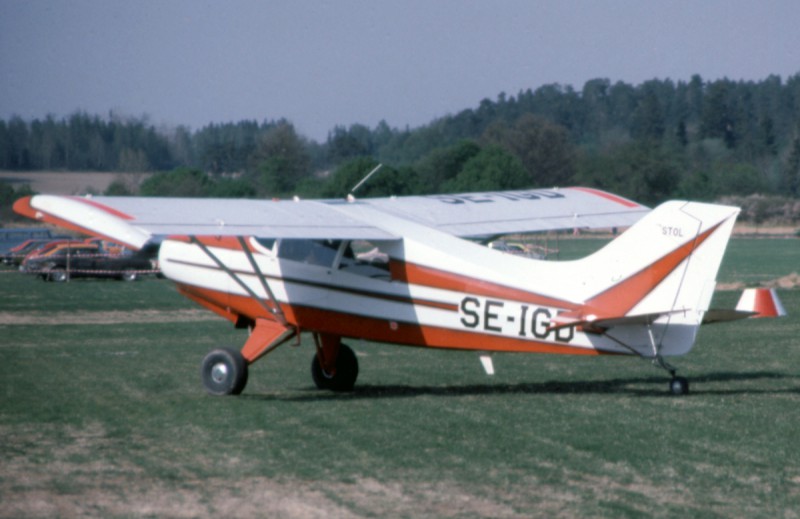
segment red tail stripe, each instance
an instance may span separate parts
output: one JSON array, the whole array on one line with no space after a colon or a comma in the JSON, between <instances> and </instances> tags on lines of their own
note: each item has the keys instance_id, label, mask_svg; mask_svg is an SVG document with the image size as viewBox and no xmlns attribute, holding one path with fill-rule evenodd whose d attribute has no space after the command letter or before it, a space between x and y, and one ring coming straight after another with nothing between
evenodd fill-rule
<instances>
[{"instance_id":1,"label":"red tail stripe","mask_svg":"<svg viewBox=\"0 0 800 519\"><path fill-rule=\"evenodd\" d=\"M652 264L589 300L587 304L587 310L599 316L622 316L626 314L639 302L657 286L672 272L722 224L720 222L695 238L674 250Z\"/></svg>"}]
</instances>

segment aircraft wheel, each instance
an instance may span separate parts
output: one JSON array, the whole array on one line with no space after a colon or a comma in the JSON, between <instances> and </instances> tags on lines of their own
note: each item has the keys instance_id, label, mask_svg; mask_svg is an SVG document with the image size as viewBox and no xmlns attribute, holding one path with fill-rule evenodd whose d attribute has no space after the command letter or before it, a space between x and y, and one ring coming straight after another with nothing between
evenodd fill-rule
<instances>
[{"instance_id":1,"label":"aircraft wheel","mask_svg":"<svg viewBox=\"0 0 800 519\"><path fill-rule=\"evenodd\" d=\"M246 361L238 350L223 348L213 350L204 357L201 367L201 377L204 387L211 395L236 395L241 393L246 385L248 376L248 370Z\"/></svg>"},{"instance_id":2,"label":"aircraft wheel","mask_svg":"<svg viewBox=\"0 0 800 519\"><path fill-rule=\"evenodd\" d=\"M684 395L689 393L689 383L687 379L683 377L674 377L670 382L669 389L671 394L676 395Z\"/></svg>"},{"instance_id":3,"label":"aircraft wheel","mask_svg":"<svg viewBox=\"0 0 800 519\"><path fill-rule=\"evenodd\" d=\"M342 392L352 390L356 381L359 369L357 359L352 349L345 344L341 343L336 363L336 373L332 375L327 374L322 368L316 354L313 356L311 367L312 377L318 389L328 389L333 391Z\"/></svg>"}]
</instances>

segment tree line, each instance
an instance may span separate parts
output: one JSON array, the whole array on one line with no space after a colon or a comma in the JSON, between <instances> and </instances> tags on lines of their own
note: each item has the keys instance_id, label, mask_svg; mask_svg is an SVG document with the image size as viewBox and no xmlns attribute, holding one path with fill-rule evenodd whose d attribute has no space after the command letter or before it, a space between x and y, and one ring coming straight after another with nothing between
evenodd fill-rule
<instances>
[{"instance_id":1,"label":"tree line","mask_svg":"<svg viewBox=\"0 0 800 519\"><path fill-rule=\"evenodd\" d=\"M17 117L0 121L0 170L160 171L138 187L115 182L110 189L112 194L140 193L146 195L257 197L305 196L342 197L378 162L385 165L357 194L369 196L580 185L600 187L649 204L676 197L713 200L726 195L766 194L794 198L800 196L800 74L786 78L771 76L761 81L704 80L696 74L689 81L653 80L636 85L602 79L587 81L581 90L553 84L481 101L476 107L437 119L422 127L397 129L382 121L374 129L361 124L334 127L322 143L300 136L286 119L214 124L192 131L185 127L158 129L143 118L102 117L79 112L62 119L53 117L27 122Z\"/></svg>"}]
</instances>

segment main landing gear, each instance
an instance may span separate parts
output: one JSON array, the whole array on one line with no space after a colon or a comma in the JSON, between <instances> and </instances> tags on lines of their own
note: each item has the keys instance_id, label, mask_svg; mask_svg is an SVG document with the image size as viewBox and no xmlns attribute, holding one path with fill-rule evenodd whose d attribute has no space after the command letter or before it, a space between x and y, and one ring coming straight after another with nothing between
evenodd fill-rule
<instances>
[{"instance_id":1,"label":"main landing gear","mask_svg":"<svg viewBox=\"0 0 800 519\"><path fill-rule=\"evenodd\" d=\"M328 367L327 369L323 366L324 362L324 353L318 349L312 360L311 367L311 372L313 380L317 388L341 392L352 390L356 381L359 370L358 361L352 349L345 344L341 342L333 368Z\"/></svg>"},{"instance_id":2,"label":"main landing gear","mask_svg":"<svg viewBox=\"0 0 800 519\"><path fill-rule=\"evenodd\" d=\"M357 357L351 348L340 341L339 337L314 334L317 350L311 362L311 376L317 388L341 392L352 390L358 376L359 369ZM211 395L239 395L248 383L248 364L255 359L247 360L241 351L228 348L213 349L202 361L200 372L203 385Z\"/></svg>"}]
</instances>

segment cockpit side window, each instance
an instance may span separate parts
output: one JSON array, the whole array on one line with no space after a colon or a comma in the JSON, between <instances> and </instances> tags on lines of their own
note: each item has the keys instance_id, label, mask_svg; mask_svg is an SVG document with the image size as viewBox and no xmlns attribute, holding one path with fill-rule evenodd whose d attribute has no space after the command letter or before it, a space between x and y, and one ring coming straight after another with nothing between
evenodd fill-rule
<instances>
[{"instance_id":1,"label":"cockpit side window","mask_svg":"<svg viewBox=\"0 0 800 519\"><path fill-rule=\"evenodd\" d=\"M279 244L278 253L278 258L331 268L334 264L341 241L335 240L312 240L290 239L282 239Z\"/></svg>"},{"instance_id":2,"label":"cockpit side window","mask_svg":"<svg viewBox=\"0 0 800 519\"><path fill-rule=\"evenodd\" d=\"M388 254L381 250L381 244L363 240L357 240L348 242L339 264L339 269L346 272L365 276L369 277L390 280L389 263L389 258Z\"/></svg>"},{"instance_id":3,"label":"cockpit side window","mask_svg":"<svg viewBox=\"0 0 800 519\"><path fill-rule=\"evenodd\" d=\"M250 239L250 243L253 248L262 254L273 255L274 246L276 241L274 238L252 237Z\"/></svg>"}]
</instances>

